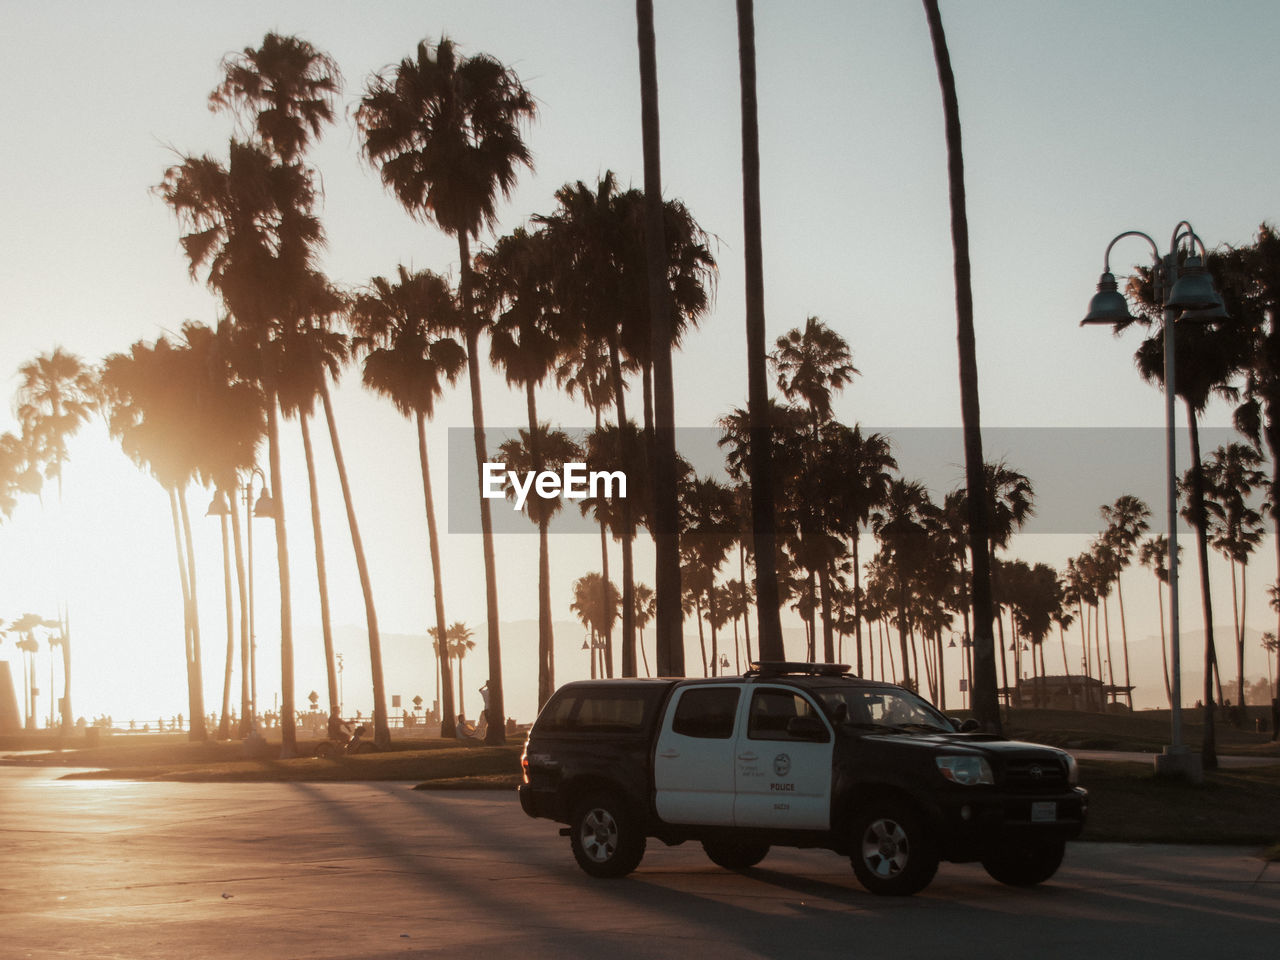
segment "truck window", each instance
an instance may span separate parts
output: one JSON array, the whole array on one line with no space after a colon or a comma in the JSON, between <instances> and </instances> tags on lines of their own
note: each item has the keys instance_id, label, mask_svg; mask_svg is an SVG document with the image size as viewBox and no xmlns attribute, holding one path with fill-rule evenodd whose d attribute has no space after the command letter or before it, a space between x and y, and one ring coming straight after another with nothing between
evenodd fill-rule
<instances>
[{"instance_id":1,"label":"truck window","mask_svg":"<svg viewBox=\"0 0 1280 960\"><path fill-rule=\"evenodd\" d=\"M683 692L672 720L672 729L674 733L690 737L709 739L729 739L733 733L739 698L739 689L731 687L691 688Z\"/></svg>"},{"instance_id":2,"label":"truck window","mask_svg":"<svg viewBox=\"0 0 1280 960\"><path fill-rule=\"evenodd\" d=\"M818 717L817 711L803 696L786 690L765 688L753 691L748 724L748 738L755 740L793 740L787 729L788 721L795 717Z\"/></svg>"},{"instance_id":3,"label":"truck window","mask_svg":"<svg viewBox=\"0 0 1280 960\"><path fill-rule=\"evenodd\" d=\"M647 702L652 699L639 692L596 691L592 690L561 694L545 709L538 722L540 731L551 733L639 733L643 730Z\"/></svg>"}]
</instances>

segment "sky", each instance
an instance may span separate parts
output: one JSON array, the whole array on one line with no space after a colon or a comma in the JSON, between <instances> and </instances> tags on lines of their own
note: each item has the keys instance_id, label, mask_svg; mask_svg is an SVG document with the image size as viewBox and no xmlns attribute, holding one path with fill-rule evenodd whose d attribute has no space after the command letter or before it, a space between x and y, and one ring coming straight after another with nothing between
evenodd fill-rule
<instances>
[{"instance_id":1,"label":"sky","mask_svg":"<svg viewBox=\"0 0 1280 960\"><path fill-rule=\"evenodd\" d=\"M361 160L350 112L371 75L442 35L512 66L539 104L527 138L535 163L499 211L501 233L553 208L556 188L612 170L624 185L643 186L634 6L619 1L119 4L1 2L0 101L6 135L0 142L0 391L12 396L20 363L60 345L91 363L194 321L217 322L218 301L189 275L174 218L152 190L182 153L224 155L233 121L205 108L223 55L259 43L267 30L296 34L334 56L346 78L343 116L311 154L324 186L325 269L336 282L356 287L403 265L457 275L456 245L433 227L410 219ZM1181 3L971 2L942 4L963 125L982 413L990 458L1004 457L1045 491L1101 490L1100 504L1127 492L1128 474L1113 476L1114 451L1161 435L1163 399L1133 371L1137 337L1078 327L1113 235L1145 229L1166 250L1175 224L1187 218L1209 246L1249 243L1259 223L1276 219L1280 128L1269 92L1280 85L1272 41L1280 30L1280 7L1259 1L1200 6ZM836 416L869 429L938 431L938 450L950 449L959 420L951 246L941 102L924 13L919 3L800 2L756 5L766 309L770 339L816 315L847 339L860 374L835 402ZM75 713L146 717L185 711L180 602L166 496L126 460L96 420L75 439L61 499L52 487L0 527L0 619L70 606L74 644ZM655 3L665 196L682 199L715 241L719 270L715 306L675 360L677 425L703 431L746 398L737 42L733 2ZM414 428L347 375L334 400L383 631L412 637L428 623L431 597ZM334 622L345 627L345 705L368 712L362 608L335 471L317 431ZM305 476L296 426L287 425L284 466L298 644L298 697L323 686ZM600 566L596 539L563 533L551 545L561 681L587 670L569 605L571 580ZM1154 580L1141 569L1125 574L1140 706L1161 703ZM483 579L478 536L458 529L445 539L446 614L484 631ZM216 702L223 639L218 525L197 523L207 703ZM513 532L498 538L501 621L536 619L536 537ZM260 704L280 687L272 532L256 529ZM1013 544L1013 555L1058 564L1085 548L1096 527L1044 520ZM440 504L475 494L453 482L446 430L471 423L465 384L444 400L431 437ZM505 651L508 712L527 721L535 709L527 641ZM496 432L524 421L524 398L485 374L486 419ZM407 655L388 665L392 694L433 696L434 675ZM1267 544L1251 569L1250 624L1269 620L1262 585L1276 575ZM586 408L544 390L539 409L565 427L590 426ZM938 452L929 482L939 496L961 479L958 456ZM1142 241L1124 240L1111 260L1118 276L1151 259ZM1078 455L1047 457L1022 443L1031 434L1051 448L1068 435ZM1221 624L1229 624L1227 570L1214 569ZM1151 457L1144 483L1159 497L1163 459ZM472 690L488 671L479 651L466 664ZM651 554L641 538L640 579L652 582ZM1210 425L1229 426L1228 406L1208 411ZM191 491L192 510L202 516L210 492ZM15 429L11 408L0 403L0 429ZM1195 661L1199 638L1188 635L1183 659ZM1184 600L1183 622L1198 626L1198 611ZM11 639L0 643L0 658L17 659Z\"/></svg>"}]
</instances>

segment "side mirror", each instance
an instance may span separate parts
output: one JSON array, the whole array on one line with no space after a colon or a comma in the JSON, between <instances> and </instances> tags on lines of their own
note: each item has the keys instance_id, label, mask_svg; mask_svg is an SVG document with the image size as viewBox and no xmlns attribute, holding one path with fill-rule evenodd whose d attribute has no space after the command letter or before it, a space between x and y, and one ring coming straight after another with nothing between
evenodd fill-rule
<instances>
[{"instance_id":1,"label":"side mirror","mask_svg":"<svg viewBox=\"0 0 1280 960\"><path fill-rule=\"evenodd\" d=\"M949 720L958 732L965 733L980 731L980 723L974 718L961 719L957 717L948 717Z\"/></svg>"},{"instance_id":2,"label":"side mirror","mask_svg":"<svg viewBox=\"0 0 1280 960\"><path fill-rule=\"evenodd\" d=\"M828 738L828 733L825 725L819 718L811 716L791 717L787 723L786 730L789 737L798 740L817 742L826 742Z\"/></svg>"}]
</instances>

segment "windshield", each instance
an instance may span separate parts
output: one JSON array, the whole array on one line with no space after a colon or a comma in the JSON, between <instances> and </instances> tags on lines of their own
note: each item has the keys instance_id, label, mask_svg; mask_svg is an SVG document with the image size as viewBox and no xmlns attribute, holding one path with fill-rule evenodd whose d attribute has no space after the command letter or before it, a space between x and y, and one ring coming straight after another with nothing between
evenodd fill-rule
<instances>
[{"instance_id":1,"label":"windshield","mask_svg":"<svg viewBox=\"0 0 1280 960\"><path fill-rule=\"evenodd\" d=\"M897 731L954 732L954 727L946 718L920 697L906 690L851 686L827 688L816 692L828 715L835 724L865 729L876 728Z\"/></svg>"}]
</instances>

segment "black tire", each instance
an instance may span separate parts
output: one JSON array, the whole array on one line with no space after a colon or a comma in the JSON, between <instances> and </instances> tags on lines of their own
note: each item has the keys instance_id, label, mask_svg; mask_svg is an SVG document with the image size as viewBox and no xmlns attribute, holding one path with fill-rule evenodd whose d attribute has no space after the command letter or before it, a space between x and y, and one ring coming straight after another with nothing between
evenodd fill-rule
<instances>
[{"instance_id":1,"label":"black tire","mask_svg":"<svg viewBox=\"0 0 1280 960\"><path fill-rule=\"evenodd\" d=\"M1032 886L1050 879L1060 867L1065 851L1065 841L1059 839L1020 844L1009 843L993 851L982 859L982 865L992 878L1004 884L1014 886Z\"/></svg>"},{"instance_id":2,"label":"black tire","mask_svg":"<svg viewBox=\"0 0 1280 960\"><path fill-rule=\"evenodd\" d=\"M910 896L922 890L932 881L938 867L939 857L936 844L923 822L912 810L879 804L860 810L851 823L850 856L855 875L864 888L875 895L896 896Z\"/></svg>"},{"instance_id":3,"label":"black tire","mask_svg":"<svg viewBox=\"0 0 1280 960\"><path fill-rule=\"evenodd\" d=\"M315 748L314 755L318 758L323 759L327 759L333 756L336 751L336 745L331 741L325 740L317 744Z\"/></svg>"},{"instance_id":4,"label":"black tire","mask_svg":"<svg viewBox=\"0 0 1280 960\"><path fill-rule=\"evenodd\" d=\"M570 825L571 850L580 868L589 875L599 878L618 878L630 873L638 866L645 852L646 839L635 816L628 805L611 793L590 794L575 806Z\"/></svg>"},{"instance_id":5,"label":"black tire","mask_svg":"<svg viewBox=\"0 0 1280 960\"><path fill-rule=\"evenodd\" d=\"M357 754L365 754L378 752L378 748L374 742L370 741L362 741L356 744L353 752Z\"/></svg>"},{"instance_id":6,"label":"black tire","mask_svg":"<svg viewBox=\"0 0 1280 960\"><path fill-rule=\"evenodd\" d=\"M702 842L703 849L712 862L726 869L737 871L747 869L760 863L771 849L767 843L747 841L717 840L707 840Z\"/></svg>"}]
</instances>

